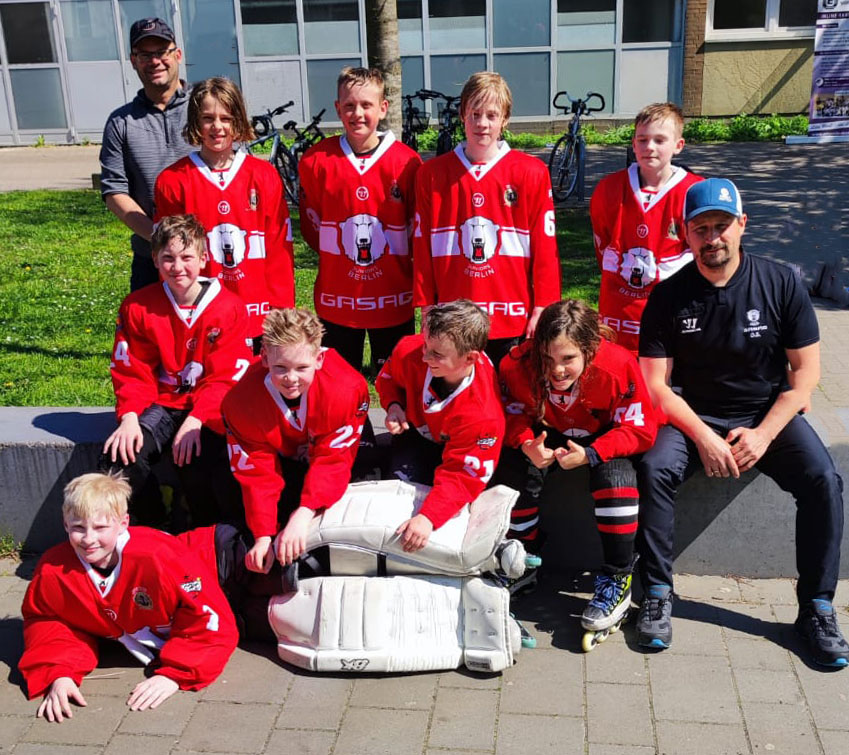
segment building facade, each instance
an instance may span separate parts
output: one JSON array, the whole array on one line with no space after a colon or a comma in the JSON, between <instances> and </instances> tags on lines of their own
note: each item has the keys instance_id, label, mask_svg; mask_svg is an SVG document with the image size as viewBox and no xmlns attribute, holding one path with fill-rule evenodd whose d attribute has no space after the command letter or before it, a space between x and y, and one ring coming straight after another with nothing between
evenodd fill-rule
<instances>
[{"instance_id":1,"label":"building facade","mask_svg":"<svg viewBox=\"0 0 849 755\"><path fill-rule=\"evenodd\" d=\"M811 90L817 0L687 0L685 27L683 92L682 104L686 115L725 116L740 114L807 113Z\"/></svg>"},{"instance_id":2,"label":"building facade","mask_svg":"<svg viewBox=\"0 0 849 755\"><path fill-rule=\"evenodd\" d=\"M628 119L648 101L683 101L689 115L738 112L753 103L764 108L801 110L797 103L803 89L809 91L813 26L796 26L798 6L817 6L814 0L397 0L405 94L424 86L455 95L470 73L483 69L497 70L509 81L515 97L513 123L549 121L557 114L550 101L563 88L575 96L598 90L607 102L603 116ZM99 140L108 112L132 98L140 85L129 63L128 30L134 20L156 14L172 24L184 53L184 78L190 82L214 75L225 75L241 84L252 113L292 100L291 117L302 122L326 107L325 125L334 126L334 81L341 67L366 63L365 0L0 0L0 144L30 144L43 136L47 142ZM761 19L762 30L750 34L752 19Z\"/></svg>"}]
</instances>

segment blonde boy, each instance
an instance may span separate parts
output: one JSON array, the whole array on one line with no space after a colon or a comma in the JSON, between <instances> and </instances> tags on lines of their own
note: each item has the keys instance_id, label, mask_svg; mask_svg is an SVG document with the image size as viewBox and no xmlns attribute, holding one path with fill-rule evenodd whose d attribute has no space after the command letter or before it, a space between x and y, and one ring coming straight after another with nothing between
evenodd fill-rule
<instances>
[{"instance_id":1,"label":"blonde boy","mask_svg":"<svg viewBox=\"0 0 849 755\"><path fill-rule=\"evenodd\" d=\"M599 311L603 321L617 333L617 342L637 356L641 316L648 297L657 282L666 279L690 261L692 256L684 237L683 206L687 188L702 178L672 164L672 160L684 148L682 111L674 103L656 103L643 108L636 117L633 144L636 160L630 167L603 178L593 192L590 207L596 253L601 272Z\"/></svg>"},{"instance_id":2,"label":"blonde boy","mask_svg":"<svg viewBox=\"0 0 849 755\"><path fill-rule=\"evenodd\" d=\"M375 383L382 407L386 410L386 427L393 436L391 471L396 478L433 485L418 514L405 522L398 529L405 551L417 551L427 543L432 531L440 527L483 490L494 472L503 440L505 423L492 363L484 353L489 331L489 317L470 300L461 299L431 307L425 316L422 333L402 339L384 366Z\"/></svg>"},{"instance_id":3,"label":"blonde boy","mask_svg":"<svg viewBox=\"0 0 849 755\"><path fill-rule=\"evenodd\" d=\"M154 673L134 687L126 703L133 711L155 708L179 689L195 690L207 686L219 675L235 647L238 639L234 616L218 584L211 527L178 537L143 527L129 527L127 504L131 488L121 475L89 473L72 480L66 487L62 514L69 541L51 548L41 559L22 605L25 649L19 664L31 699L44 695L36 715L57 722L73 716L71 704L87 705L80 688L83 677L97 666L98 637L117 640Z\"/></svg>"},{"instance_id":4,"label":"blonde boy","mask_svg":"<svg viewBox=\"0 0 849 755\"><path fill-rule=\"evenodd\" d=\"M222 407L227 426L231 469L241 485L247 524L254 541L244 560L249 571L269 573L275 556L281 564L290 564L304 552L307 527L317 511L329 507L342 497L350 478L369 404L367 381L332 349L321 348L323 329L316 315L306 310L286 309L269 312L264 324L261 362L252 366L242 380L226 395ZM271 543L281 524L285 524L274 550Z\"/></svg>"},{"instance_id":5,"label":"blonde boy","mask_svg":"<svg viewBox=\"0 0 849 755\"><path fill-rule=\"evenodd\" d=\"M238 509L238 490L226 474L226 453L220 407L224 394L244 372L253 357L247 345L248 325L244 304L216 280L199 276L207 258L205 230L191 214L163 218L152 236L153 260L163 280L131 293L120 306L111 366L119 426L105 442L100 469L118 468L127 473L133 489L130 510L135 523L161 527L166 524L161 495L150 470L162 454L170 450L196 526L210 524Z\"/></svg>"},{"instance_id":6,"label":"blonde boy","mask_svg":"<svg viewBox=\"0 0 849 755\"><path fill-rule=\"evenodd\" d=\"M451 152L427 162L418 173L416 184L416 227L414 239L414 305L424 307L465 297L478 304L491 318L491 329L486 351L496 365L513 344L532 335L542 308L560 298L560 274L550 182L546 166L537 158L511 149L501 138L512 111L512 95L504 79L495 72L474 73L462 89L460 111L467 139Z\"/></svg>"},{"instance_id":7,"label":"blonde boy","mask_svg":"<svg viewBox=\"0 0 849 755\"><path fill-rule=\"evenodd\" d=\"M364 338L368 332L373 366L378 370L400 338L414 332L412 300L412 260L409 237L414 209L414 178L421 161L418 154L396 139L392 131L378 132L379 123L387 113L383 76L378 69L344 68L338 76L336 110L346 132L342 136L325 139L308 150L299 164L301 231L305 241L318 253L319 265L313 300L325 329L324 345L333 348L358 371L362 368Z\"/></svg>"}]
</instances>

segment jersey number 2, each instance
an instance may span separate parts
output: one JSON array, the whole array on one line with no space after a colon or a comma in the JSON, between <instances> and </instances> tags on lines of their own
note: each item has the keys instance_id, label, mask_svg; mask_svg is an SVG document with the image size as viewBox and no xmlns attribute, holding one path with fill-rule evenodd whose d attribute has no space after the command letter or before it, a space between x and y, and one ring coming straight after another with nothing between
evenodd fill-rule
<instances>
[{"instance_id":1,"label":"jersey number 2","mask_svg":"<svg viewBox=\"0 0 849 755\"><path fill-rule=\"evenodd\" d=\"M479 477L485 484L489 481L494 472L494 460L484 460L483 462L477 457L468 455L464 457L464 471L474 477ZM483 473L481 473L481 466L483 469Z\"/></svg>"}]
</instances>

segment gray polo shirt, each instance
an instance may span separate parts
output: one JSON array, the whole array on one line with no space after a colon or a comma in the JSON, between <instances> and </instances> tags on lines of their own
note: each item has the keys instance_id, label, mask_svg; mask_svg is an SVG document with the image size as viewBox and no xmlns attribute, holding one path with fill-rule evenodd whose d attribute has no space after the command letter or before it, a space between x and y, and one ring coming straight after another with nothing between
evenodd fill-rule
<instances>
[{"instance_id":1,"label":"gray polo shirt","mask_svg":"<svg viewBox=\"0 0 849 755\"><path fill-rule=\"evenodd\" d=\"M193 147L184 140L182 133L187 118L188 96L183 89L178 90L163 111L157 108L141 89L133 101L115 110L109 117L105 126L100 154L102 197L112 194L129 194L151 219L154 213L153 200L155 181L161 171L192 151ZM147 257L151 254L149 242L134 233L131 238L131 246L134 254Z\"/></svg>"}]
</instances>

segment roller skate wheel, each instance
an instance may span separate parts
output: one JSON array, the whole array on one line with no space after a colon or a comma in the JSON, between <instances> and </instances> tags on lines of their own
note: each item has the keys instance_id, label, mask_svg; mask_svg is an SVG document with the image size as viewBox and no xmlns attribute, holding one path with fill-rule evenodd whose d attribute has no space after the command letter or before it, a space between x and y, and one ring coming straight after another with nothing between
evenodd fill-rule
<instances>
[{"instance_id":1,"label":"roller skate wheel","mask_svg":"<svg viewBox=\"0 0 849 755\"><path fill-rule=\"evenodd\" d=\"M585 632L583 635L581 644L583 652L588 653L592 651L597 646L598 642L597 637L595 632Z\"/></svg>"},{"instance_id":2,"label":"roller skate wheel","mask_svg":"<svg viewBox=\"0 0 849 755\"><path fill-rule=\"evenodd\" d=\"M536 648L537 644L536 638L528 634L529 635L523 635L521 639L521 645L523 648L530 649Z\"/></svg>"},{"instance_id":3,"label":"roller skate wheel","mask_svg":"<svg viewBox=\"0 0 849 755\"><path fill-rule=\"evenodd\" d=\"M542 564L542 560L540 556L533 554L526 554L525 559L525 564L526 568L539 568Z\"/></svg>"}]
</instances>

